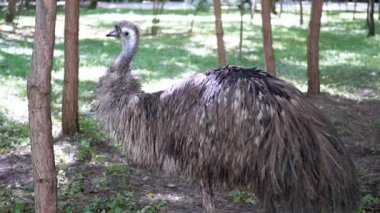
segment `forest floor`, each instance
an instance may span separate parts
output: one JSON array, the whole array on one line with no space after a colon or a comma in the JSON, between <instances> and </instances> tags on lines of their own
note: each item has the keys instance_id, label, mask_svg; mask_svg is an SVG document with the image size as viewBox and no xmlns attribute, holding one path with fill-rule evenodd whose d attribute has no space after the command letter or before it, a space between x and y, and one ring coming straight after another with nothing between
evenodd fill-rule
<instances>
[{"instance_id":1,"label":"forest floor","mask_svg":"<svg viewBox=\"0 0 380 213\"><path fill-rule=\"evenodd\" d=\"M102 209L113 212L202 212L200 195L197 186L181 178L167 177L155 172L150 172L127 164L119 150L105 141L90 142L84 138L89 134L96 135L98 130L94 129L72 140L58 138L55 144L55 150L58 174L59 188L60 212L98 212ZM360 180L363 195L361 212L380 212L380 100L369 100L357 101L326 95L308 97L329 119L333 123L355 162ZM32 211L33 196L32 169L31 164L30 145L3 153L0 158L0 206L4 211L13 212L16 208L24 212ZM219 212L256 212L258 204L252 193L241 191L228 191L217 189L216 196Z\"/></svg>"}]
</instances>

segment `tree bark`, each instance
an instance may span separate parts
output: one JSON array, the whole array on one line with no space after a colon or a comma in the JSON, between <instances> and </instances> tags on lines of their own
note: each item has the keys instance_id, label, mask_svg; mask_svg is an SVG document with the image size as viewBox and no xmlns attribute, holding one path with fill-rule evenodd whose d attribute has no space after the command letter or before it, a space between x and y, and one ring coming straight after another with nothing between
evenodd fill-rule
<instances>
[{"instance_id":1,"label":"tree bark","mask_svg":"<svg viewBox=\"0 0 380 213\"><path fill-rule=\"evenodd\" d=\"M88 8L91 9L96 9L97 7L98 0L90 0L90 3Z\"/></svg>"},{"instance_id":2,"label":"tree bark","mask_svg":"<svg viewBox=\"0 0 380 213\"><path fill-rule=\"evenodd\" d=\"M8 23L13 23L13 21L16 15L16 2L18 1L14 0L8 0L8 4L7 9L5 15L5 22Z\"/></svg>"},{"instance_id":3,"label":"tree bark","mask_svg":"<svg viewBox=\"0 0 380 213\"><path fill-rule=\"evenodd\" d=\"M280 0L280 9L279 16L280 18L283 11L283 6L284 0Z\"/></svg>"},{"instance_id":4,"label":"tree bark","mask_svg":"<svg viewBox=\"0 0 380 213\"><path fill-rule=\"evenodd\" d=\"M300 25L303 25L303 9L302 0L299 0L300 10Z\"/></svg>"},{"instance_id":5,"label":"tree bark","mask_svg":"<svg viewBox=\"0 0 380 213\"><path fill-rule=\"evenodd\" d=\"M239 50L238 57L241 61L242 57L242 53L243 39L243 34L244 22L243 17L244 19L244 7L242 6L243 4L243 0L240 0L240 6L241 4L240 11L240 27L239 36L240 34L239 39Z\"/></svg>"},{"instance_id":6,"label":"tree bark","mask_svg":"<svg viewBox=\"0 0 380 213\"><path fill-rule=\"evenodd\" d=\"M271 12L276 15L277 15L276 6L276 0L271 0Z\"/></svg>"},{"instance_id":7,"label":"tree bark","mask_svg":"<svg viewBox=\"0 0 380 213\"><path fill-rule=\"evenodd\" d=\"M367 37L375 36L375 29L374 12L374 0L368 0L367 13L367 19L368 33Z\"/></svg>"},{"instance_id":8,"label":"tree bark","mask_svg":"<svg viewBox=\"0 0 380 213\"><path fill-rule=\"evenodd\" d=\"M251 0L251 8L250 12L251 22L252 23L254 16L254 14L256 10L256 0Z\"/></svg>"},{"instance_id":9,"label":"tree bark","mask_svg":"<svg viewBox=\"0 0 380 213\"><path fill-rule=\"evenodd\" d=\"M219 66L222 67L226 65L225 50L223 36L224 35L222 22L221 15L221 4L220 0L214 0L214 4L215 24L216 28L217 46L218 58L219 62Z\"/></svg>"},{"instance_id":10,"label":"tree bark","mask_svg":"<svg viewBox=\"0 0 380 213\"><path fill-rule=\"evenodd\" d=\"M34 47L32 57L32 72L27 81L30 134L31 141L33 172L34 178L35 212L57 212L57 181L53 147L51 115L51 108L50 104L51 100L51 73L53 60L53 56L55 33L56 7L56 1L46 0L36 1L36 17L34 41Z\"/></svg>"},{"instance_id":11,"label":"tree bark","mask_svg":"<svg viewBox=\"0 0 380 213\"><path fill-rule=\"evenodd\" d=\"M323 4L323 0L312 0L311 15L309 27L309 31L307 51L307 58L308 80L308 94L320 94L320 81L319 58L319 43L320 33L321 19Z\"/></svg>"},{"instance_id":12,"label":"tree bark","mask_svg":"<svg viewBox=\"0 0 380 213\"><path fill-rule=\"evenodd\" d=\"M79 18L79 1L75 0L71 1L66 0L65 9L65 20L64 43L65 51L64 74L63 96L62 109L62 133L71 136L75 135L79 130L78 100L78 87L79 79L78 81L79 58L78 46Z\"/></svg>"},{"instance_id":13,"label":"tree bark","mask_svg":"<svg viewBox=\"0 0 380 213\"><path fill-rule=\"evenodd\" d=\"M266 65L266 68L267 72L275 76L276 75L275 62L275 57L273 48L272 44L272 40L271 19L271 3L269 0L265 0L261 2L262 10L262 23L263 43L264 53Z\"/></svg>"},{"instance_id":14,"label":"tree bark","mask_svg":"<svg viewBox=\"0 0 380 213\"><path fill-rule=\"evenodd\" d=\"M356 10L357 6L357 0L354 0L354 8L353 15L353 19L355 19Z\"/></svg>"},{"instance_id":15,"label":"tree bark","mask_svg":"<svg viewBox=\"0 0 380 213\"><path fill-rule=\"evenodd\" d=\"M164 9L165 3L168 1L166 0L153 0L152 9L153 17L152 21L151 34L154 36L158 34L160 26L159 28L160 19L159 16L160 16Z\"/></svg>"},{"instance_id":16,"label":"tree bark","mask_svg":"<svg viewBox=\"0 0 380 213\"><path fill-rule=\"evenodd\" d=\"M201 10L202 6L206 1L207 0L200 0L196 6L194 10L192 15L192 19L190 25L189 33L192 33L194 24L195 22L195 18L199 11Z\"/></svg>"}]
</instances>

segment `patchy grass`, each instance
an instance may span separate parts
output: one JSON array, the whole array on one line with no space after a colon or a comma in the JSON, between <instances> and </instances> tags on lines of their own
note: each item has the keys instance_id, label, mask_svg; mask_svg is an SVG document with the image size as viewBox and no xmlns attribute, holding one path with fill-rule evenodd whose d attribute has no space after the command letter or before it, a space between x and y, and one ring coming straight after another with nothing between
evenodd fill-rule
<instances>
[{"instance_id":1,"label":"patchy grass","mask_svg":"<svg viewBox=\"0 0 380 213\"><path fill-rule=\"evenodd\" d=\"M29 143L29 130L28 126L24 123L19 123L8 118L4 113L0 112L0 155L11 148L16 148L20 146L25 145Z\"/></svg>"},{"instance_id":2,"label":"patchy grass","mask_svg":"<svg viewBox=\"0 0 380 213\"><path fill-rule=\"evenodd\" d=\"M255 195L252 193L244 191L234 191L230 192L230 198L231 198L233 203L250 203L254 204L258 202L258 201Z\"/></svg>"}]
</instances>

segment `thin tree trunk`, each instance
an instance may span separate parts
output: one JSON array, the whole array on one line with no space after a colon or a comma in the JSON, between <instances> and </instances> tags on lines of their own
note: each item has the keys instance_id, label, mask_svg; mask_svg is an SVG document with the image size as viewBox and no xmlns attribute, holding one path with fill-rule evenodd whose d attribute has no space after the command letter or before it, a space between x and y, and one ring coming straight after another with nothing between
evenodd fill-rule
<instances>
[{"instance_id":1,"label":"thin tree trunk","mask_svg":"<svg viewBox=\"0 0 380 213\"><path fill-rule=\"evenodd\" d=\"M25 0L25 7L27 10L30 9L30 0Z\"/></svg>"},{"instance_id":2,"label":"thin tree trunk","mask_svg":"<svg viewBox=\"0 0 380 213\"><path fill-rule=\"evenodd\" d=\"M374 0L368 0L367 15L368 34L367 36L369 37L371 36L375 36L375 29L374 12Z\"/></svg>"},{"instance_id":3,"label":"thin tree trunk","mask_svg":"<svg viewBox=\"0 0 380 213\"><path fill-rule=\"evenodd\" d=\"M279 16L280 18L283 11L283 6L284 0L280 0L280 9Z\"/></svg>"},{"instance_id":4,"label":"thin tree trunk","mask_svg":"<svg viewBox=\"0 0 380 213\"><path fill-rule=\"evenodd\" d=\"M196 7L194 11L192 16L192 20L190 24L190 26L189 33L192 33L195 20L195 18L197 14L201 9L201 6L207 1L205 0L200 0L196 6Z\"/></svg>"},{"instance_id":5,"label":"thin tree trunk","mask_svg":"<svg viewBox=\"0 0 380 213\"><path fill-rule=\"evenodd\" d=\"M262 25L263 39L264 57L265 55L266 68L267 72L273 75L276 75L275 62L275 57L273 48L272 44L272 40L271 19L271 3L269 0L267 1L263 1L261 2L262 10Z\"/></svg>"},{"instance_id":6,"label":"thin tree trunk","mask_svg":"<svg viewBox=\"0 0 380 213\"><path fill-rule=\"evenodd\" d=\"M251 18L251 23L252 23L254 16L254 14L256 10L256 0L251 0L252 4L250 12Z\"/></svg>"},{"instance_id":7,"label":"thin tree trunk","mask_svg":"<svg viewBox=\"0 0 380 213\"><path fill-rule=\"evenodd\" d=\"M32 157L34 180L35 212L57 212L57 181L53 147L51 112L51 73L53 60L53 56L55 33L56 7L56 1L46 0L36 1L36 17L34 41L34 46L32 58L32 72L27 81L30 134L31 141Z\"/></svg>"},{"instance_id":8,"label":"thin tree trunk","mask_svg":"<svg viewBox=\"0 0 380 213\"><path fill-rule=\"evenodd\" d=\"M378 0L378 20L380 20L380 0Z\"/></svg>"},{"instance_id":9,"label":"thin tree trunk","mask_svg":"<svg viewBox=\"0 0 380 213\"><path fill-rule=\"evenodd\" d=\"M353 19L355 19L355 17L357 6L357 0L354 0L354 8L353 15Z\"/></svg>"},{"instance_id":10,"label":"thin tree trunk","mask_svg":"<svg viewBox=\"0 0 380 213\"><path fill-rule=\"evenodd\" d=\"M164 10L164 6L167 0L154 0L153 3L152 11L153 15L151 31L151 34L154 36L158 34L159 29L159 25L160 21L159 16L162 12Z\"/></svg>"},{"instance_id":11,"label":"thin tree trunk","mask_svg":"<svg viewBox=\"0 0 380 213\"><path fill-rule=\"evenodd\" d=\"M151 34L152 35L154 36L158 34L159 22L160 21L158 17L159 9L158 10L159 6L159 0L153 0L152 9L153 17L152 21Z\"/></svg>"},{"instance_id":12,"label":"thin tree trunk","mask_svg":"<svg viewBox=\"0 0 380 213\"><path fill-rule=\"evenodd\" d=\"M300 10L300 25L303 25L303 21L304 23L303 18L303 7L302 0L299 0Z\"/></svg>"},{"instance_id":13,"label":"thin tree trunk","mask_svg":"<svg viewBox=\"0 0 380 213\"><path fill-rule=\"evenodd\" d=\"M319 43L320 33L321 19L323 4L323 0L314 0L312 2L310 22L309 27L309 31L307 51L307 58L308 80L308 94L320 94L320 81L319 58Z\"/></svg>"},{"instance_id":14,"label":"thin tree trunk","mask_svg":"<svg viewBox=\"0 0 380 213\"><path fill-rule=\"evenodd\" d=\"M276 0L271 0L271 12L276 15L277 15L276 6Z\"/></svg>"},{"instance_id":15,"label":"thin tree trunk","mask_svg":"<svg viewBox=\"0 0 380 213\"><path fill-rule=\"evenodd\" d=\"M8 0L7 10L6 11L5 18L5 22L8 23L12 23L16 15L16 2L18 1L14 0Z\"/></svg>"},{"instance_id":16,"label":"thin tree trunk","mask_svg":"<svg viewBox=\"0 0 380 213\"><path fill-rule=\"evenodd\" d=\"M65 11L65 20L64 43L65 48L64 77L63 95L62 110L62 133L66 135L72 136L79 131L78 99L78 87L79 79L78 81L79 58L78 46L79 16L79 1L70 1L66 0Z\"/></svg>"},{"instance_id":17,"label":"thin tree trunk","mask_svg":"<svg viewBox=\"0 0 380 213\"><path fill-rule=\"evenodd\" d=\"M241 61L242 57L242 53L243 37L243 29L244 21L243 23L244 13L243 0L240 0L240 6L241 4L240 11L240 29L239 46L239 50L238 57Z\"/></svg>"},{"instance_id":18,"label":"thin tree trunk","mask_svg":"<svg viewBox=\"0 0 380 213\"><path fill-rule=\"evenodd\" d=\"M225 50L223 36L224 35L222 22L221 15L221 4L220 0L214 0L214 6L215 22L216 30L217 44L218 58L219 62L219 66L222 67L226 65Z\"/></svg>"},{"instance_id":19,"label":"thin tree trunk","mask_svg":"<svg viewBox=\"0 0 380 213\"><path fill-rule=\"evenodd\" d=\"M90 3L88 8L91 9L96 9L97 7L98 0L90 0Z\"/></svg>"}]
</instances>

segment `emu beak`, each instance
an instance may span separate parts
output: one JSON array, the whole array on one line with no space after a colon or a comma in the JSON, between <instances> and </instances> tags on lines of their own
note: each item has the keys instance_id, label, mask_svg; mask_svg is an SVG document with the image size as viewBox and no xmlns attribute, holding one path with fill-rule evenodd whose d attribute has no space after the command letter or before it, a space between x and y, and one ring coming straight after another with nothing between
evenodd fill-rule
<instances>
[{"instance_id":1,"label":"emu beak","mask_svg":"<svg viewBox=\"0 0 380 213\"><path fill-rule=\"evenodd\" d=\"M113 37L117 38L118 37L118 33L116 29L112 31L105 35L108 37Z\"/></svg>"}]
</instances>

